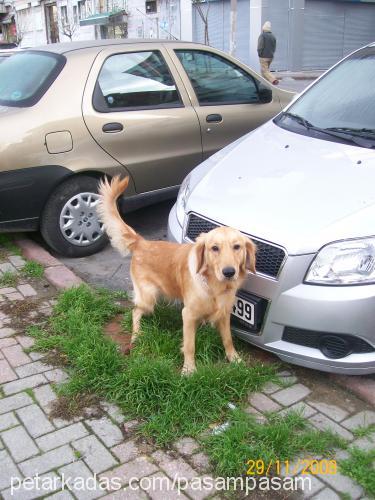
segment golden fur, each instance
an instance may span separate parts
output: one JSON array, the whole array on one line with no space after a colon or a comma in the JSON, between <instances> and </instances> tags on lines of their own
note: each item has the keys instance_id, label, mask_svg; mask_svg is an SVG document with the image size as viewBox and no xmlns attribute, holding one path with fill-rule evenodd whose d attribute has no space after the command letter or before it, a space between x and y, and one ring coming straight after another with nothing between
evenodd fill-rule
<instances>
[{"instance_id":1,"label":"golden fur","mask_svg":"<svg viewBox=\"0 0 375 500\"><path fill-rule=\"evenodd\" d=\"M110 183L106 179L100 183L99 192L102 197L98 207L98 212L104 224L112 245L123 255L132 252L131 277L134 288L133 333L133 342L140 330L140 320L143 315L152 313L159 295L171 299L180 299L184 305L182 312L183 322L183 345L182 349L184 357L183 374L192 373L195 369L195 335L197 325L206 320L216 325L220 332L228 361L236 361L240 359L233 345L230 327L230 317L236 293L246 275L246 269L255 274L255 260L256 246L252 241L233 228L221 227L199 236L194 244L183 244L161 241L147 241L123 221L119 214L116 201L128 185L128 176L122 180L116 176ZM224 277L223 270L229 270L235 274L229 277Z\"/></svg>"}]
</instances>

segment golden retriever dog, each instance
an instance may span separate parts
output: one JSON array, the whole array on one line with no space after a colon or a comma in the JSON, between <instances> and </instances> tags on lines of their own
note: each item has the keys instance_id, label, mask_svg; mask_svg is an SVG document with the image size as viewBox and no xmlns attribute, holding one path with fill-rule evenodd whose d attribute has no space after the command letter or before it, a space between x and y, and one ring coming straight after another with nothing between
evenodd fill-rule
<instances>
[{"instance_id":1,"label":"golden retriever dog","mask_svg":"<svg viewBox=\"0 0 375 500\"><path fill-rule=\"evenodd\" d=\"M184 357L182 374L189 374L195 371L195 338L197 325L203 322L210 322L216 326L220 332L227 358L231 362L241 360L233 345L230 327L230 317L236 294L248 271L255 273L256 246L252 241L233 228L221 227L200 235L194 244L180 244L171 242L146 240L121 219L116 201L128 185L129 178L114 177L110 184L107 179L101 182L99 188L101 200L98 206L98 212L113 246L123 255L132 254L131 267L131 277L134 288L134 298L132 342L135 341L140 329L140 322L143 315L152 313L157 300L161 296L170 299L179 299L183 304L182 314L183 322L183 343L182 350Z\"/></svg>"}]
</instances>

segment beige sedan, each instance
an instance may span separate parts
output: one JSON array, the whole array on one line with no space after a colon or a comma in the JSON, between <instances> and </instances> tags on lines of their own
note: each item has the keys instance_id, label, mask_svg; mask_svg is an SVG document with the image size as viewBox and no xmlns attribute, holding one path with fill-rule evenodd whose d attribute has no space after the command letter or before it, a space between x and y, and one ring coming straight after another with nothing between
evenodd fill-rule
<instances>
[{"instance_id":1,"label":"beige sedan","mask_svg":"<svg viewBox=\"0 0 375 500\"><path fill-rule=\"evenodd\" d=\"M130 186L121 202L121 208L126 211L175 196L179 186L186 174L203 160L227 144L257 127L278 113L294 97L292 93L273 87L250 68L220 51L199 44L168 41L136 40L99 40L47 45L15 54L0 65L0 124L2 132L0 140L0 231L40 230L46 242L59 253L74 257L88 255L101 249L107 243L102 225L96 217L97 183L100 176L130 175Z\"/></svg>"}]
</instances>

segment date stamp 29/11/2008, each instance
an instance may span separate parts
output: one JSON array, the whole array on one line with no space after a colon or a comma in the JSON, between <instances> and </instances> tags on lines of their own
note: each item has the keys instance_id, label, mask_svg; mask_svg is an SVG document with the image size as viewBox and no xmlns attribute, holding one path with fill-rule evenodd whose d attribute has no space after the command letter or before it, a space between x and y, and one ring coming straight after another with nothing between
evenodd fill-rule
<instances>
[{"instance_id":1,"label":"date stamp 29/11/2008","mask_svg":"<svg viewBox=\"0 0 375 500\"><path fill-rule=\"evenodd\" d=\"M299 459L292 462L288 460L275 460L265 461L261 459L256 460L250 459L246 462L247 469L245 475L252 476L276 475L293 476L297 474L302 475L334 475L337 471L337 465L336 460L320 459Z\"/></svg>"}]
</instances>

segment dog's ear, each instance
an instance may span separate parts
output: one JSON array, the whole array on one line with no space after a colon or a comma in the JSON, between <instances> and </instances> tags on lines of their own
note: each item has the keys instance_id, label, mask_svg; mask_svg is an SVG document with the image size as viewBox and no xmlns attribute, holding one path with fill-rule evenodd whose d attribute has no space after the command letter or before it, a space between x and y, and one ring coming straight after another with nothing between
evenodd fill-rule
<instances>
[{"instance_id":1,"label":"dog's ear","mask_svg":"<svg viewBox=\"0 0 375 500\"><path fill-rule=\"evenodd\" d=\"M250 271L251 273L256 274L256 254L257 248L255 244L249 239L246 242L246 263L245 265L246 269Z\"/></svg>"},{"instance_id":2,"label":"dog's ear","mask_svg":"<svg viewBox=\"0 0 375 500\"><path fill-rule=\"evenodd\" d=\"M205 234L201 234L196 240L195 245L196 267L196 273L201 273L203 270L205 266Z\"/></svg>"}]
</instances>

